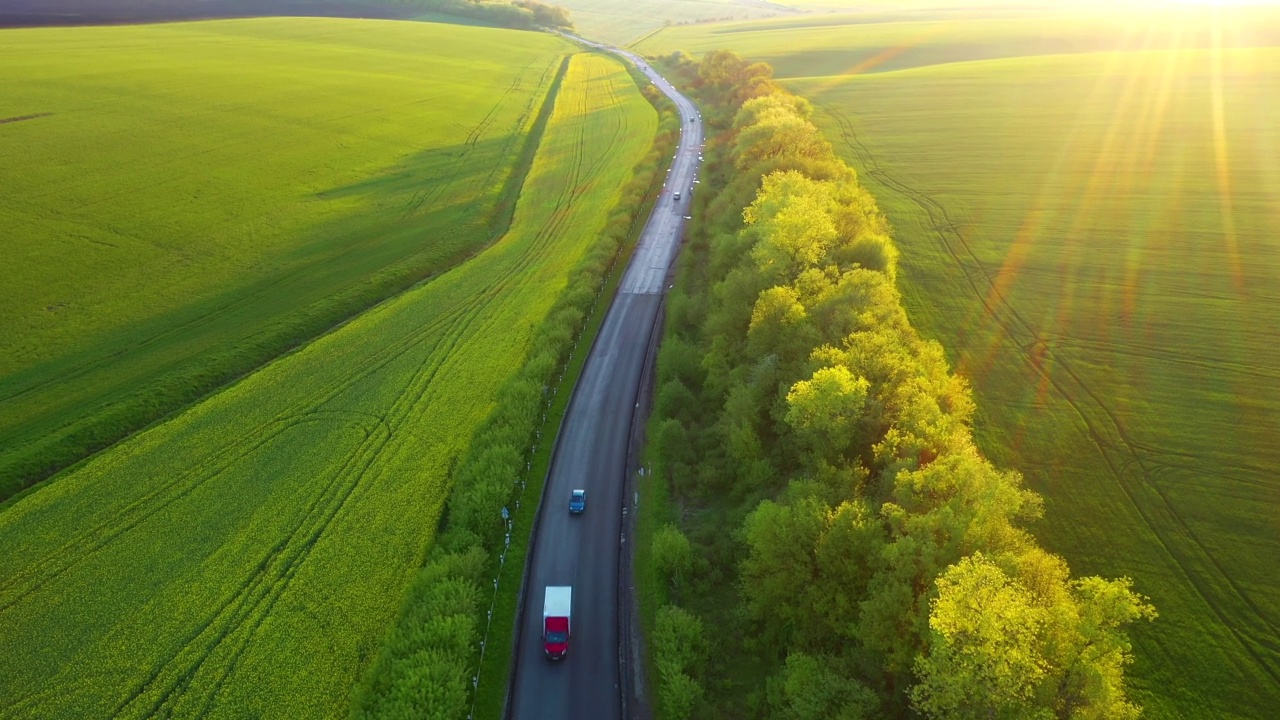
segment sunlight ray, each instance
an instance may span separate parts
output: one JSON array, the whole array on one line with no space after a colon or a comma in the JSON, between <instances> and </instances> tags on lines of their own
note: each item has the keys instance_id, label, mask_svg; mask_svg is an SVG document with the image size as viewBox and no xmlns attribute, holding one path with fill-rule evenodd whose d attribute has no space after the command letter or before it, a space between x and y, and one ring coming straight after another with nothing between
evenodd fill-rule
<instances>
[{"instance_id":1,"label":"sunlight ray","mask_svg":"<svg viewBox=\"0 0 1280 720\"><path fill-rule=\"evenodd\" d=\"M1089 134L1084 121L1087 115L1084 110L1099 101L1108 88L1109 80L1117 71L1125 57L1120 53L1110 53L1107 58L1103 72L1099 73L1087 97L1082 100L1064 137L1050 170L1044 174L1037 197L1005 256L986 297L986 305L993 306L1011 289L1023 264L1031 255L1039 236L1040 228L1048 223L1041 222L1045 215L1056 211L1062 202L1061 178L1075 174L1067 169L1077 156L1079 144ZM997 337L979 358L961 358L959 370L962 374L988 367L999 347L1000 341ZM979 326L992 320L990 316L976 308L969 321ZM1135 26L1129 33L1139 32Z\"/></svg>"},{"instance_id":2,"label":"sunlight ray","mask_svg":"<svg viewBox=\"0 0 1280 720\"><path fill-rule=\"evenodd\" d=\"M1135 73L1125 71L1131 59L1125 52L1117 51L1109 54L1104 70L1099 73L1087 100L1083 101L1051 170L1045 175L1038 198L1014 239L987 293L986 306L993 307L1009 294L1018 278L1023 264L1031 257L1042 227L1057 225L1041 222L1041 217L1050 208L1075 205L1077 209L1065 241L1081 230L1082 223L1094 201L1105 194L1101 189L1102 179L1110 173L1111 149L1115 144L1121 121L1136 86ZM1129 81L1118 103L1101 150L1095 158L1093 171L1089 175L1089 182L1077 199L1066 201L1061 179L1076 177L1079 173L1067 169L1082 158L1079 145L1086 132L1086 110L1104 99L1115 77L1127 74ZM963 359L959 367L962 373L986 373L997 359L1005 342L1004 331L992 332L985 328L982 333L990 339L978 357ZM1124 47L1145 29L1132 25L1119 46ZM990 328L996 321L993 317L975 313L972 321ZM1065 331L1065 319L1071 317L1068 311L1054 313L1059 320L1052 327L1058 331ZM1063 270L1070 274L1074 271L1072 262ZM1051 366L1036 364L1037 369L1046 371ZM1149 42L1149 31L1142 41ZM1044 353L1053 351L1046 345Z\"/></svg>"},{"instance_id":3,"label":"sunlight ray","mask_svg":"<svg viewBox=\"0 0 1280 720\"><path fill-rule=\"evenodd\" d=\"M1222 41L1223 31L1221 14L1215 11L1212 15L1211 29L1212 35L1210 84L1212 101L1211 106L1215 165L1221 225L1233 282L1238 292L1243 290L1243 277L1240 261L1233 204L1223 92L1223 52Z\"/></svg>"},{"instance_id":4,"label":"sunlight ray","mask_svg":"<svg viewBox=\"0 0 1280 720\"><path fill-rule=\"evenodd\" d=\"M914 48L926 45L928 41L936 39L943 31L943 25L926 25L921 28L919 33L907 41L902 43L881 49L877 52L856 62L849 67L828 77L817 85L818 92L826 92L836 85L847 81L851 78L868 73Z\"/></svg>"}]
</instances>

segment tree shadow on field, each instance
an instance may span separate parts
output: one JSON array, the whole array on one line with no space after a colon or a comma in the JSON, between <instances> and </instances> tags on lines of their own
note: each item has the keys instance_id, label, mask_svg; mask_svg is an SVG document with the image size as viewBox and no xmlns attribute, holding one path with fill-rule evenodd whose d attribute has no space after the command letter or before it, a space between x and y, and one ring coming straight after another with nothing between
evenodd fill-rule
<instances>
[{"instance_id":1,"label":"tree shadow on field","mask_svg":"<svg viewBox=\"0 0 1280 720\"><path fill-rule=\"evenodd\" d=\"M463 144L450 148L435 148L417 153L397 164L359 181L336 187L316 193L315 198L330 199L358 196L392 196L407 193L415 193L434 183L424 183L424 178L448 181L455 179L456 170L471 170L475 175L475 168L459 167L459 161L465 158L473 146Z\"/></svg>"},{"instance_id":2,"label":"tree shadow on field","mask_svg":"<svg viewBox=\"0 0 1280 720\"><path fill-rule=\"evenodd\" d=\"M211 286L217 291L193 293L185 304L157 310L138 304L136 317L104 328L63 355L0 378L0 501L196 400L379 303L476 255L506 230L507 194L517 195L525 173L504 154L525 136L509 136L419 152L362 180L310 196L313 202L339 202L355 208L307 229L293 247L244 265L260 269L236 283ZM184 271L198 276L201 267L192 264Z\"/></svg>"}]
</instances>

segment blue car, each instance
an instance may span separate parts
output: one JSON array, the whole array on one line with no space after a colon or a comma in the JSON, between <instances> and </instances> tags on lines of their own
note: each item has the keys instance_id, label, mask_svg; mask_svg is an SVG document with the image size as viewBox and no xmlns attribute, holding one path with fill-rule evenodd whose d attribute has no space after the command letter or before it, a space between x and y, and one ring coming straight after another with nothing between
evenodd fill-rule
<instances>
[{"instance_id":1,"label":"blue car","mask_svg":"<svg viewBox=\"0 0 1280 720\"><path fill-rule=\"evenodd\" d=\"M584 512L586 503L585 498L585 489L576 489L572 491L569 506L569 510L571 514L580 514Z\"/></svg>"}]
</instances>

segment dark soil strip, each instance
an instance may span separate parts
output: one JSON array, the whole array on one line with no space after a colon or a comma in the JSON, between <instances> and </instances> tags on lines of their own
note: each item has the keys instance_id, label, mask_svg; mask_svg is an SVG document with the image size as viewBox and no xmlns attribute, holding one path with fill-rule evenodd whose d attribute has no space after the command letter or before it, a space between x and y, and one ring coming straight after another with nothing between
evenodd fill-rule
<instances>
[{"instance_id":1,"label":"dark soil strip","mask_svg":"<svg viewBox=\"0 0 1280 720\"><path fill-rule=\"evenodd\" d=\"M495 240L505 234L510 228L514 215L515 207L535 158L547 125L551 116L560 87L571 61L572 53L564 56L531 128L516 164L505 182L498 200L490 214L491 231Z\"/></svg>"},{"instance_id":2,"label":"dark soil strip","mask_svg":"<svg viewBox=\"0 0 1280 720\"><path fill-rule=\"evenodd\" d=\"M47 117L54 114L50 112L43 113L39 113L22 116L18 116L7 118L0 118L0 125Z\"/></svg>"},{"instance_id":3,"label":"dark soil strip","mask_svg":"<svg viewBox=\"0 0 1280 720\"><path fill-rule=\"evenodd\" d=\"M360 2L344 0L0 0L0 27L73 26L149 23L266 16L310 16L397 19L409 19L424 12L419 7L375 0Z\"/></svg>"}]
</instances>

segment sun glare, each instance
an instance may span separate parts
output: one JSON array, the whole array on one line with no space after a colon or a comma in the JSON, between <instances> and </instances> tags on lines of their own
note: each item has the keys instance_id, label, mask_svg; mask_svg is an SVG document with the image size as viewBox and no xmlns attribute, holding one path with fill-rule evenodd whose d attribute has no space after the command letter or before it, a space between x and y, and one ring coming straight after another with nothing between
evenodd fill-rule
<instances>
[{"instance_id":1,"label":"sun glare","mask_svg":"<svg viewBox=\"0 0 1280 720\"><path fill-rule=\"evenodd\" d=\"M1133 4L1155 6L1230 7L1247 7L1280 6L1280 0L1135 0Z\"/></svg>"},{"instance_id":2,"label":"sun glare","mask_svg":"<svg viewBox=\"0 0 1280 720\"><path fill-rule=\"evenodd\" d=\"M1082 4L1070 3L1071 7L1079 8L1084 7L1104 11L1131 10L1135 9L1157 11L1162 9L1179 8L1245 8L1280 7L1280 0L1096 0L1095 2Z\"/></svg>"}]
</instances>

